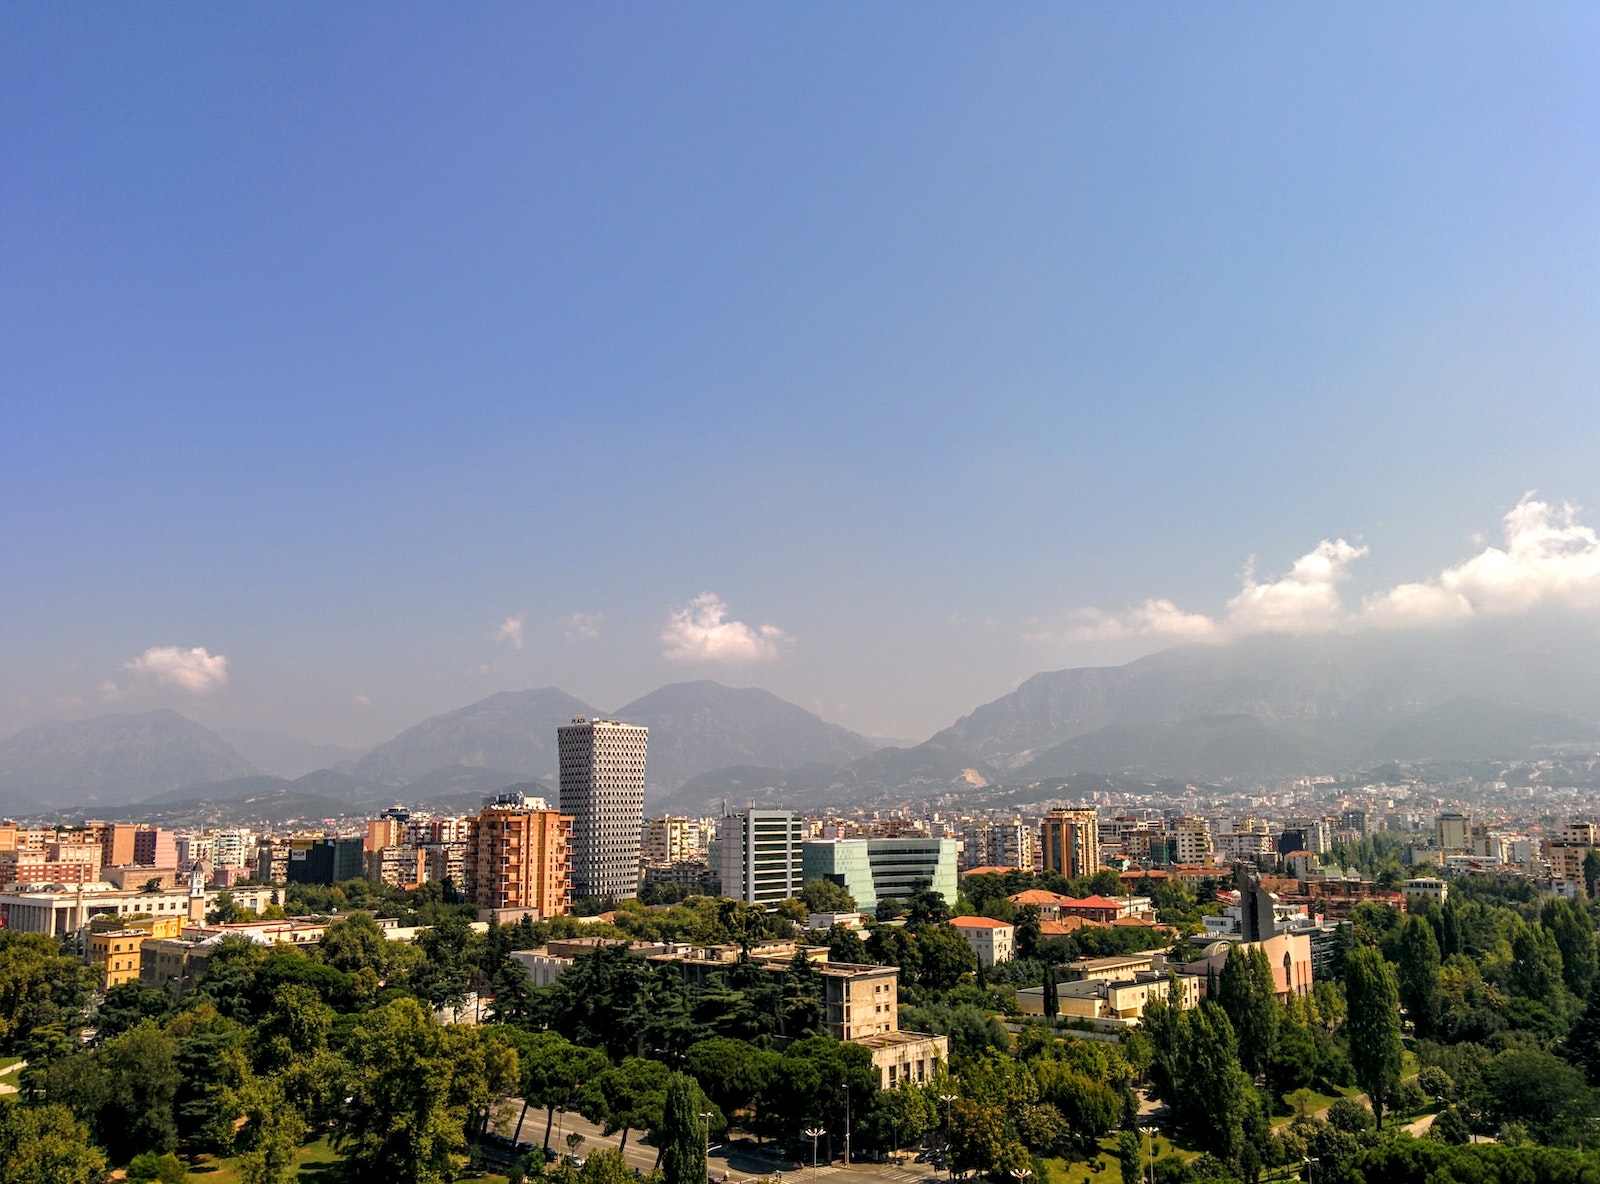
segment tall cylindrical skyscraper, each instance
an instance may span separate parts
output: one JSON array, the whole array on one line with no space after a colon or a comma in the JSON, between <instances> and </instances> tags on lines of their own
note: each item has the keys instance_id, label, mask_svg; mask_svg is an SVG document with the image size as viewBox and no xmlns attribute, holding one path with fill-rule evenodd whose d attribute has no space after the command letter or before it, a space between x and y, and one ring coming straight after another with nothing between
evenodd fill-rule
<instances>
[{"instance_id":1,"label":"tall cylindrical skyscraper","mask_svg":"<svg viewBox=\"0 0 1600 1184\"><path fill-rule=\"evenodd\" d=\"M612 720L591 720L576 716L570 725L558 728L561 813L572 817L571 841L572 899L588 896L621 900L637 896L643 816L644 779L648 729Z\"/></svg>"}]
</instances>

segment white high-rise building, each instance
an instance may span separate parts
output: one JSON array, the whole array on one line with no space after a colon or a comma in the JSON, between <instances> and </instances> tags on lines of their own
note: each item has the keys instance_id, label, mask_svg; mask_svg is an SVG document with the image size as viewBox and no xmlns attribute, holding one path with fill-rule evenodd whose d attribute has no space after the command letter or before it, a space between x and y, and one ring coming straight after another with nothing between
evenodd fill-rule
<instances>
[{"instance_id":1,"label":"white high-rise building","mask_svg":"<svg viewBox=\"0 0 1600 1184\"><path fill-rule=\"evenodd\" d=\"M558 728L561 812L573 818L571 837L572 898L591 896L620 900L636 897L638 887L648 729L612 720L590 720L576 716L571 725Z\"/></svg>"},{"instance_id":2,"label":"white high-rise building","mask_svg":"<svg viewBox=\"0 0 1600 1184\"><path fill-rule=\"evenodd\" d=\"M796 896L802 887L802 826L791 811L752 809L722 819L719 833L721 892L723 896L753 904L769 904Z\"/></svg>"},{"instance_id":3,"label":"white high-rise building","mask_svg":"<svg viewBox=\"0 0 1600 1184\"><path fill-rule=\"evenodd\" d=\"M255 833L247 829L221 829L213 832L215 862L219 865L233 867L245 867L254 857L257 841Z\"/></svg>"}]
</instances>

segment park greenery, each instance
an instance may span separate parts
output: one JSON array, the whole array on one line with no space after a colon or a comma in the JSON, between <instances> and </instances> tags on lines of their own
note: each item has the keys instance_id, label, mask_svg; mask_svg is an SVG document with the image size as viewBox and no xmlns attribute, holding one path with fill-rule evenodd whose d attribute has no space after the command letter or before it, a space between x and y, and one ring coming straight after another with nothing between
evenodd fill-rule
<instances>
[{"instance_id":1,"label":"park greenery","mask_svg":"<svg viewBox=\"0 0 1600 1184\"><path fill-rule=\"evenodd\" d=\"M1050 1180L1065 1164L1100 1165L1100 1179L1188 1182L1315 1178L1318 1182L1600 1180L1600 977L1594 915L1587 903L1538 896L1516 881L1454 880L1447 904L1357 905L1336 951L1336 964L1309 995L1280 998L1261 952L1233 950L1194 1010L1153 999L1142 1025L1108 1041L1020 1011L1016 988L1044 983L1047 1001L1071 958L1132 950L1150 929L1090 929L1042 941L1036 914L1008 899L1028 886L1082 896L1114 886L1011 874L968 876L955 906L926 891L894 903L895 919L822 934L832 961L898 966L901 1027L946 1034L951 1058L932 1080L882 1090L868 1050L827 1035L820 975L803 955L770 970L758 959L764 942L793 938L806 915L854 906L835 886L813 884L772 911L696 896L653 907L632 901L597 921L568 917L475 929L475 911L442 884L403 894L357 880L331 888L292 886L285 910L336 917L315 947L267 946L229 936L213 952L207 977L181 998L135 981L103 992L75 952L43 936L0 931L0 1056L26 1058L0 1108L0 1184L88 1184L123 1166L131 1179L185 1179L184 1160L225 1155L246 1184L291 1181L304 1145L330 1141L350 1180L391 1179L424 1184L456 1178L489 1151L516 1177L539 1171L565 1184L623 1184L634 1176L620 1150L648 1139L662 1184L701 1184L707 1139L735 1132L774 1144L794 1167L820 1157L934 1147L951 1173L993 1181ZM536 989L510 952L578 936L726 945L731 961L696 987L671 963L615 943L583 952L553 985ZM1021 959L985 969L946 921L952 912L1004 917L1018 925ZM1187 938L1215 905L1214 887L1147 886L1163 921ZM551 1134L562 1113L581 1113L616 1142L577 1161ZM387 941L373 915L427 926L411 944ZM480 1024L440 1023L440 1011L477 1005ZM532 1150L498 1137L521 1129Z\"/></svg>"}]
</instances>

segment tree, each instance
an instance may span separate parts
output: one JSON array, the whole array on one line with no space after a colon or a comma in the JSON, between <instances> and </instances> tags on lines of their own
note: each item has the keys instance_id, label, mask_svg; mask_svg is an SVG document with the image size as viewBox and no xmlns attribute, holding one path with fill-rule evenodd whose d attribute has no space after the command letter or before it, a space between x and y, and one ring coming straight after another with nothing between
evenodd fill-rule
<instances>
[{"instance_id":1,"label":"tree","mask_svg":"<svg viewBox=\"0 0 1600 1184\"><path fill-rule=\"evenodd\" d=\"M1401 929L1397 964L1398 996L1418 1035L1425 1036L1432 1031L1440 980L1440 954L1433 927L1421 916L1409 916Z\"/></svg>"},{"instance_id":2,"label":"tree","mask_svg":"<svg viewBox=\"0 0 1600 1184\"><path fill-rule=\"evenodd\" d=\"M389 967L388 940L368 913L355 912L332 924L325 930L318 947L319 956L327 964L352 975L364 968L371 969L381 981L387 976Z\"/></svg>"},{"instance_id":3,"label":"tree","mask_svg":"<svg viewBox=\"0 0 1600 1184\"><path fill-rule=\"evenodd\" d=\"M857 964L865 964L871 960L866 945L856 931L836 922L828 931L824 940L829 949L829 960L836 963Z\"/></svg>"},{"instance_id":4,"label":"tree","mask_svg":"<svg viewBox=\"0 0 1600 1184\"><path fill-rule=\"evenodd\" d=\"M977 958L970 945L955 930L944 924L922 926L916 934L916 944L921 964L918 980L924 987L934 991L948 990L959 982L962 975L976 971L978 966Z\"/></svg>"},{"instance_id":5,"label":"tree","mask_svg":"<svg viewBox=\"0 0 1600 1184\"><path fill-rule=\"evenodd\" d=\"M1429 1138L1450 1145L1461 1145L1471 1142L1471 1127L1458 1108L1452 1105L1440 1112L1427 1133Z\"/></svg>"},{"instance_id":6,"label":"tree","mask_svg":"<svg viewBox=\"0 0 1600 1184\"><path fill-rule=\"evenodd\" d=\"M578 1048L556 1032L535 1033L519 1052L519 1067L524 1100L547 1108L547 1121L542 1146L548 1155L550 1149L550 1134L556 1113L567 1111L587 1083L610 1067L601 1050Z\"/></svg>"},{"instance_id":7,"label":"tree","mask_svg":"<svg viewBox=\"0 0 1600 1184\"><path fill-rule=\"evenodd\" d=\"M708 1136L707 1118L702 1118L700 1092L691 1079L680 1073L672 1075L666 1090L660 1127L655 1132L656 1143L661 1148L659 1162L666 1184L702 1184L707 1173L706 1151Z\"/></svg>"},{"instance_id":8,"label":"tree","mask_svg":"<svg viewBox=\"0 0 1600 1184\"><path fill-rule=\"evenodd\" d=\"M296 1153L306 1130L305 1125L295 1108L288 1104L282 1089L274 1079L252 1078L237 1093L236 1104L244 1122L237 1135L236 1152L240 1153L238 1171L242 1184L286 1184L298 1176Z\"/></svg>"},{"instance_id":9,"label":"tree","mask_svg":"<svg viewBox=\"0 0 1600 1184\"><path fill-rule=\"evenodd\" d=\"M929 888L921 888L915 892L907 903L907 912L908 922L914 926L927 925L938 925L948 920L950 916L950 908L942 893Z\"/></svg>"},{"instance_id":10,"label":"tree","mask_svg":"<svg viewBox=\"0 0 1600 1184\"><path fill-rule=\"evenodd\" d=\"M101 1042L130 1029L146 1018L163 1021L175 1011L171 993L138 980L113 986L107 991L95 1017L96 1035Z\"/></svg>"},{"instance_id":11,"label":"tree","mask_svg":"<svg viewBox=\"0 0 1600 1184\"><path fill-rule=\"evenodd\" d=\"M660 1125L670 1071L663 1063L638 1057L627 1057L618 1065L599 1074L589 1085L580 1099L579 1110L587 1119L600 1125L607 1136L622 1131L618 1150L625 1150L630 1132L635 1129L648 1131Z\"/></svg>"},{"instance_id":12,"label":"tree","mask_svg":"<svg viewBox=\"0 0 1600 1184\"><path fill-rule=\"evenodd\" d=\"M489 1017L496 1023L534 1026L543 997L534 989L527 971L517 961L509 961L493 973L490 984L493 995L489 1009Z\"/></svg>"},{"instance_id":13,"label":"tree","mask_svg":"<svg viewBox=\"0 0 1600 1184\"><path fill-rule=\"evenodd\" d=\"M613 1061L638 1050L642 1042L642 1025L636 1022L636 1006L644 999L649 971L644 958L623 946L610 944L578 956L549 990L550 1027L582 1047L603 1047Z\"/></svg>"},{"instance_id":14,"label":"tree","mask_svg":"<svg viewBox=\"0 0 1600 1184\"><path fill-rule=\"evenodd\" d=\"M1345 978L1347 1013L1345 1024L1350 1058L1357 1083L1366 1093L1381 1127L1383 1109L1399 1086L1403 1051L1400 1026L1398 986L1394 971L1375 949L1362 948L1351 951L1347 958Z\"/></svg>"},{"instance_id":15,"label":"tree","mask_svg":"<svg viewBox=\"0 0 1600 1184\"><path fill-rule=\"evenodd\" d=\"M1561 954L1563 977L1568 989L1580 997L1587 996L1596 979L1596 939L1592 923L1586 910L1573 901L1552 898L1546 901L1541 911L1541 923L1553 938Z\"/></svg>"},{"instance_id":16,"label":"tree","mask_svg":"<svg viewBox=\"0 0 1600 1184\"><path fill-rule=\"evenodd\" d=\"M252 1031L253 1064L256 1072L262 1074L282 1072L297 1060L313 1057L326 1046L336 1015L313 989L295 984L285 984L274 993L272 1008Z\"/></svg>"},{"instance_id":17,"label":"tree","mask_svg":"<svg viewBox=\"0 0 1600 1184\"><path fill-rule=\"evenodd\" d=\"M856 901L844 887L827 880L816 878L805 882L798 896L811 913L846 913L856 911Z\"/></svg>"},{"instance_id":18,"label":"tree","mask_svg":"<svg viewBox=\"0 0 1600 1184\"><path fill-rule=\"evenodd\" d=\"M486 1105L490 1086L477 1036L469 1029L442 1029L414 998L398 998L365 1014L356 1024L347 1043L350 1099L336 1141L354 1172L367 1179L395 1179L417 1184L434 1184L455 1172L463 1163L468 1119Z\"/></svg>"},{"instance_id":19,"label":"tree","mask_svg":"<svg viewBox=\"0 0 1600 1184\"><path fill-rule=\"evenodd\" d=\"M1329 1107L1324 1119L1336 1129L1352 1134L1358 1134L1374 1127L1374 1116L1372 1110L1357 1098L1339 1098Z\"/></svg>"},{"instance_id":20,"label":"tree","mask_svg":"<svg viewBox=\"0 0 1600 1184\"><path fill-rule=\"evenodd\" d=\"M1117 1150L1123 1184L1138 1184L1145 1179L1143 1146L1138 1131L1132 1128L1122 1130L1118 1137Z\"/></svg>"},{"instance_id":21,"label":"tree","mask_svg":"<svg viewBox=\"0 0 1600 1184\"><path fill-rule=\"evenodd\" d=\"M959 1172L989 1173L997 1166L1005 1149L1006 1127L1004 1110L998 1104L983 1104L967 1098L959 1098L949 1106L948 1132L952 1166Z\"/></svg>"},{"instance_id":22,"label":"tree","mask_svg":"<svg viewBox=\"0 0 1600 1184\"><path fill-rule=\"evenodd\" d=\"M1553 936L1543 928L1519 923L1511 942L1512 959L1507 985L1512 992L1538 1002L1550 1002L1562 985L1564 971L1561 952Z\"/></svg>"},{"instance_id":23,"label":"tree","mask_svg":"<svg viewBox=\"0 0 1600 1184\"><path fill-rule=\"evenodd\" d=\"M75 958L62 955L55 941L44 935L0 929L0 1052L20 1051L36 1028L54 1024L70 1027L79 1021L95 983L94 972Z\"/></svg>"},{"instance_id":24,"label":"tree","mask_svg":"<svg viewBox=\"0 0 1600 1184\"><path fill-rule=\"evenodd\" d=\"M244 1048L245 1030L237 1022L218 1016L210 1005L202 1005L177 1017L167 1028L175 1043L174 1061L179 1081L174 1095L173 1110L179 1139L187 1148L224 1153L233 1141L233 1122L239 1115L229 1096L248 1072Z\"/></svg>"},{"instance_id":25,"label":"tree","mask_svg":"<svg viewBox=\"0 0 1600 1184\"><path fill-rule=\"evenodd\" d=\"M1059 999L1054 966L1046 962L1043 976L1042 999L1042 1012L1045 1017L1053 1020L1059 1013Z\"/></svg>"},{"instance_id":26,"label":"tree","mask_svg":"<svg viewBox=\"0 0 1600 1184\"><path fill-rule=\"evenodd\" d=\"M1234 946L1229 952L1218 983L1217 1001L1227 1015L1238 1040L1240 1061L1246 1072L1254 1076L1263 1072L1272 1059L1278 1028L1279 1010L1272 973L1265 954L1259 947Z\"/></svg>"},{"instance_id":27,"label":"tree","mask_svg":"<svg viewBox=\"0 0 1600 1184\"><path fill-rule=\"evenodd\" d=\"M88 1131L66 1106L58 1105L28 1106L0 1104L0 1184L89 1184L100 1179L106 1168L106 1155L91 1140Z\"/></svg>"},{"instance_id":28,"label":"tree","mask_svg":"<svg viewBox=\"0 0 1600 1184\"><path fill-rule=\"evenodd\" d=\"M891 921L899 919L905 915L905 907L898 899L890 897L882 897L877 903L875 914L876 919L881 922Z\"/></svg>"},{"instance_id":29,"label":"tree","mask_svg":"<svg viewBox=\"0 0 1600 1184\"><path fill-rule=\"evenodd\" d=\"M695 1043L688 1051L685 1061L686 1070L695 1077L703 1090L724 1115L731 1119L739 1112L749 1110L772 1080L782 1059L778 1053L756 1047L745 1041L723 1037L715 1037Z\"/></svg>"},{"instance_id":30,"label":"tree","mask_svg":"<svg viewBox=\"0 0 1600 1184\"><path fill-rule=\"evenodd\" d=\"M1242 1145L1245 1101L1251 1085L1239 1065L1237 1041L1226 1014L1219 1005L1204 1000L1199 1007L1185 1016L1186 1039L1184 1043L1186 1105L1179 1112L1191 1136L1230 1162L1236 1160Z\"/></svg>"},{"instance_id":31,"label":"tree","mask_svg":"<svg viewBox=\"0 0 1600 1184\"><path fill-rule=\"evenodd\" d=\"M1600 895L1600 853L1592 847L1585 855L1582 868L1588 897L1593 900Z\"/></svg>"},{"instance_id":32,"label":"tree","mask_svg":"<svg viewBox=\"0 0 1600 1184\"><path fill-rule=\"evenodd\" d=\"M1489 1115L1496 1124L1517 1123L1529 1128L1539 1143L1556 1143L1593 1139L1590 1120L1596 1115L1596 1098L1578 1070L1552 1054L1532 1049L1510 1049L1496 1056L1486 1080Z\"/></svg>"},{"instance_id":33,"label":"tree","mask_svg":"<svg viewBox=\"0 0 1600 1184\"><path fill-rule=\"evenodd\" d=\"M1028 959L1035 956L1041 935L1041 922L1038 906L1029 904L1017 908L1014 921L1016 946L1018 957Z\"/></svg>"},{"instance_id":34,"label":"tree","mask_svg":"<svg viewBox=\"0 0 1600 1184\"><path fill-rule=\"evenodd\" d=\"M782 1016L782 1034L788 1037L795 1037L808 1031L823 1032L824 1006L821 976L804 950L797 950L790 962L787 972L783 977L781 1004Z\"/></svg>"}]
</instances>

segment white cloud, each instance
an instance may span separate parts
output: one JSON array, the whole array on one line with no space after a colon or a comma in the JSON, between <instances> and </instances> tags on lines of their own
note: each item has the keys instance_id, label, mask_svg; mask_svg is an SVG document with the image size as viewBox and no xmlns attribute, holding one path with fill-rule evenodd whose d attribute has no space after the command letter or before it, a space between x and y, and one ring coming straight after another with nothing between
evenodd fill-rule
<instances>
[{"instance_id":1,"label":"white cloud","mask_svg":"<svg viewBox=\"0 0 1600 1184\"><path fill-rule=\"evenodd\" d=\"M1470 536L1480 552L1426 580L1402 583L1364 598L1357 612L1345 609L1340 590L1354 561L1367 555L1369 549L1340 539L1325 540L1293 564L1287 576L1265 583L1256 580L1252 565L1245 571L1242 587L1217 618L1182 610L1169 600L1156 598L1119 613L1090 608L1072 612L1064 629L1034 628L1022 640L1039 643L1100 643L1142 639L1172 642L1223 640L1259 632L1306 632L1366 626L1409 627L1452 624L1480 616L1518 613L1545 606L1582 609L1600 608L1600 532L1581 523L1573 505L1542 502L1529 493L1504 517L1504 546L1484 546L1482 535Z\"/></svg>"},{"instance_id":2,"label":"white cloud","mask_svg":"<svg viewBox=\"0 0 1600 1184\"><path fill-rule=\"evenodd\" d=\"M222 654L212 655L203 647L187 649L175 646L149 648L137 658L125 663L125 668L139 675L153 679L158 684L175 687L194 694L207 694L224 687L228 682L227 659Z\"/></svg>"},{"instance_id":3,"label":"white cloud","mask_svg":"<svg viewBox=\"0 0 1600 1184\"><path fill-rule=\"evenodd\" d=\"M523 614L507 617L496 630L494 636L495 640L509 644L513 649L522 650L524 642Z\"/></svg>"},{"instance_id":4,"label":"white cloud","mask_svg":"<svg viewBox=\"0 0 1600 1184\"><path fill-rule=\"evenodd\" d=\"M573 612L566 620L564 627L564 635L568 643L598 638L600 632L600 626L604 619L604 613Z\"/></svg>"},{"instance_id":5,"label":"white cloud","mask_svg":"<svg viewBox=\"0 0 1600 1184\"><path fill-rule=\"evenodd\" d=\"M1600 608L1600 534L1577 521L1577 509L1568 503L1559 507L1537 500L1530 492L1504 517L1504 548L1489 546L1473 557L1442 572L1436 580L1400 586L1366 601L1366 617L1379 624L1408 624L1448 622L1475 615L1494 615L1521 612L1540 606Z\"/></svg>"},{"instance_id":6,"label":"white cloud","mask_svg":"<svg viewBox=\"0 0 1600 1184\"><path fill-rule=\"evenodd\" d=\"M1368 554L1368 548L1341 540L1324 540L1312 551L1296 560L1288 575L1266 585L1256 582L1252 566L1246 570L1243 589L1228 603L1226 614L1228 628L1232 633L1314 631L1335 626L1343 612L1337 585L1346 579L1349 563Z\"/></svg>"},{"instance_id":7,"label":"white cloud","mask_svg":"<svg viewBox=\"0 0 1600 1184\"><path fill-rule=\"evenodd\" d=\"M368 695L358 693L352 698L355 704L362 707L371 707L373 703L372 699Z\"/></svg>"},{"instance_id":8,"label":"white cloud","mask_svg":"<svg viewBox=\"0 0 1600 1184\"><path fill-rule=\"evenodd\" d=\"M770 624L754 627L728 618L728 607L715 593L706 592L694 597L686 606L672 611L660 638L665 648L662 654L670 660L684 661L742 662L775 660L794 643L779 627Z\"/></svg>"},{"instance_id":9,"label":"white cloud","mask_svg":"<svg viewBox=\"0 0 1600 1184\"><path fill-rule=\"evenodd\" d=\"M1199 642L1216 640L1221 632L1217 623L1203 614L1184 612L1168 599L1149 599L1139 606L1121 613L1110 613L1096 609L1083 609L1074 615L1079 622L1068 627L1064 634L1065 640L1077 642L1095 642L1118 641L1133 637L1164 637L1176 642L1189 641Z\"/></svg>"}]
</instances>

